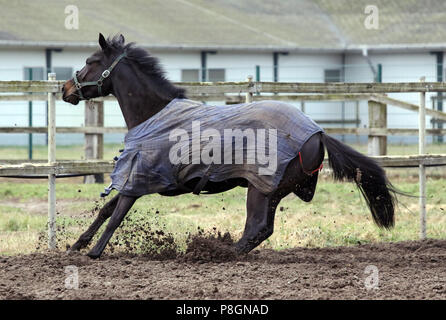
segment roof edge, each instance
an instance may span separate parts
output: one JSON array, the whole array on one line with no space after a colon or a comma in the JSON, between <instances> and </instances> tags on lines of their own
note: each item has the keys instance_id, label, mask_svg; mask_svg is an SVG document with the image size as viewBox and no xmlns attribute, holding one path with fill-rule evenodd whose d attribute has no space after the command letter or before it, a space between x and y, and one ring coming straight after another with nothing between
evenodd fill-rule
<instances>
[{"instance_id":1,"label":"roof edge","mask_svg":"<svg viewBox=\"0 0 446 320\"><path fill-rule=\"evenodd\" d=\"M348 52L357 51L361 51L365 49L371 52L398 52L410 50L412 51L442 51L446 50L446 43L419 43L415 44L386 44L370 45L366 44L350 45L346 46L345 50Z\"/></svg>"},{"instance_id":2,"label":"roof edge","mask_svg":"<svg viewBox=\"0 0 446 320\"><path fill-rule=\"evenodd\" d=\"M152 50L179 51L237 51L260 52L310 52L314 53L319 51L324 52L342 53L344 49L340 47L336 48L300 47L294 46L276 46L264 45L260 46L238 45L207 45L185 44L177 44L173 45L169 44L156 44L136 43L141 47ZM74 49L95 48L99 47L97 42L71 42L49 41L40 41L0 40L0 48L70 48Z\"/></svg>"},{"instance_id":3,"label":"roof edge","mask_svg":"<svg viewBox=\"0 0 446 320\"><path fill-rule=\"evenodd\" d=\"M184 44L149 44L139 43L138 45L149 50L162 51L230 51L253 52L279 52L302 53L345 53L362 52L365 48L370 52L395 52L411 50L412 51L446 51L446 43L430 43L408 44L381 44L375 45L361 44L335 48L319 47L276 46L265 45L261 46L233 45L206 45ZM5 40L0 40L0 48L25 48L29 49L36 48L54 48L91 49L98 48L97 42L71 42L49 41Z\"/></svg>"}]
</instances>

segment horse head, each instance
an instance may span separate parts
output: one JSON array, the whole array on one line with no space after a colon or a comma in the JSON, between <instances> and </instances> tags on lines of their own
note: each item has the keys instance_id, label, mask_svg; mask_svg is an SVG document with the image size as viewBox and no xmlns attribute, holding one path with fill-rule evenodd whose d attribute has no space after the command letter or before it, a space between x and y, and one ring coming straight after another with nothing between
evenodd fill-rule
<instances>
[{"instance_id":1,"label":"horse head","mask_svg":"<svg viewBox=\"0 0 446 320\"><path fill-rule=\"evenodd\" d=\"M63 96L63 100L69 103L76 105L82 100L86 100L102 96L106 96L113 92L113 85L111 77L113 70L126 55L124 44L125 39L121 34L112 42L106 40L102 34L99 34L99 44L101 48L87 58L85 66L80 70L76 72L73 78L64 83L62 88Z\"/></svg>"}]
</instances>

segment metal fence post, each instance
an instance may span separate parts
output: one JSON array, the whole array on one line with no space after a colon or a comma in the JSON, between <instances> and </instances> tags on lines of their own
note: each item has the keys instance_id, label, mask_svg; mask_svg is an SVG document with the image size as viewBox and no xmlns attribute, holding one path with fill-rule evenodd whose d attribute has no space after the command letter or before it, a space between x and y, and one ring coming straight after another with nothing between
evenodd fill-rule
<instances>
[{"instance_id":1,"label":"metal fence post","mask_svg":"<svg viewBox=\"0 0 446 320\"><path fill-rule=\"evenodd\" d=\"M28 137L28 159L32 161L33 155L33 134L29 132ZM33 126L33 101L31 100L29 101L28 102L28 126L31 127ZM29 71L28 76L29 80L33 80L33 68L29 68Z\"/></svg>"},{"instance_id":2,"label":"metal fence post","mask_svg":"<svg viewBox=\"0 0 446 320\"><path fill-rule=\"evenodd\" d=\"M245 102L247 103L251 103L253 100L253 91L252 93L251 89L254 84L253 81L253 77L252 75L248 75L246 80L248 83L248 89L246 93L246 97Z\"/></svg>"},{"instance_id":3,"label":"metal fence post","mask_svg":"<svg viewBox=\"0 0 446 320\"><path fill-rule=\"evenodd\" d=\"M419 169L419 189L420 197L419 201L420 209L420 239L426 239L426 173L424 164L420 162ZM426 121L425 96L426 96L425 92L421 92L420 95L419 121L419 154L424 156L425 152L425 125ZM420 79L421 83L425 81L425 76Z\"/></svg>"},{"instance_id":4,"label":"metal fence post","mask_svg":"<svg viewBox=\"0 0 446 320\"><path fill-rule=\"evenodd\" d=\"M55 219L56 213L56 176L54 172L48 175L48 245L49 249L56 249L56 229ZM49 92L48 95L48 164L54 165L56 161L56 112L55 108L56 100L56 92ZM56 73L48 73L48 81L56 81Z\"/></svg>"}]
</instances>

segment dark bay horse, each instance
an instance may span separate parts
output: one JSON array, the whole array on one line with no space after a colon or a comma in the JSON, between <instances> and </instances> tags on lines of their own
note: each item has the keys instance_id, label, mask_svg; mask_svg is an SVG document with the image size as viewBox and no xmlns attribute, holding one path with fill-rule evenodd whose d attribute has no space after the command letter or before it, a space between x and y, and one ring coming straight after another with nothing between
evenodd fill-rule
<instances>
[{"instance_id":1,"label":"dark bay horse","mask_svg":"<svg viewBox=\"0 0 446 320\"><path fill-rule=\"evenodd\" d=\"M326 149L329 156L329 165L333 170L335 179L341 181L345 180L355 182L364 197L376 224L380 227L390 229L394 224L395 191L388 180L383 169L372 159L358 152L346 145L322 132L318 132L305 142L300 151L299 155L290 161L277 188L273 192L266 194L261 192L251 183L243 178L232 178L221 182L208 181L202 186L202 190L212 193L223 192L238 186L247 187L247 218L242 238L236 243L235 248L239 253L248 253L273 233L275 211L281 199L293 192L303 200L308 202L312 200L318 179L318 171L324 158ZM63 100L75 105L80 101L111 94L116 97L129 130L148 120L162 110L174 99L186 99L185 90L175 86L165 78L157 60L146 51L132 44L125 44L123 35L119 35L107 40L100 33L99 38L100 49L88 58L84 67L70 80L63 85ZM88 254L91 258L99 258L108 242L119 225L138 197L118 193L102 208L94 222L80 237L70 250L79 250L87 246L102 224L110 218L107 227L97 243ZM179 189L161 195L176 196L190 191ZM189 190L193 190L196 185L201 183L201 179L193 179L188 182Z\"/></svg>"}]
</instances>

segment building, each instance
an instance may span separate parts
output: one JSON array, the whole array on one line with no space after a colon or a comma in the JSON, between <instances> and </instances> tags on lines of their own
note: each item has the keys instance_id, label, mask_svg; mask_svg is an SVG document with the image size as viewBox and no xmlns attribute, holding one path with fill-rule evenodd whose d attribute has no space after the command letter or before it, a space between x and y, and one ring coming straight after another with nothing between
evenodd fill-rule
<instances>
[{"instance_id":1,"label":"building","mask_svg":"<svg viewBox=\"0 0 446 320\"><path fill-rule=\"evenodd\" d=\"M417 81L424 75L427 81L444 81L444 52L446 48L446 2L439 0L376 0L371 7L369 0L247 0L243 1L233 0L135 0L110 4L104 0L90 1L84 0L67 2L50 0L28 1L24 0L12 1L0 0L2 9L0 23L0 80L44 79L49 71L55 72L60 80L70 78L74 70L80 69L89 55L98 48L97 40L99 31L108 36L123 32L127 41L135 41L160 59L169 78L174 81L242 81L250 74L263 81L321 82L328 81L363 82L381 81L386 82ZM305 112L316 120L334 119L342 121L356 119L356 104L352 102L328 102L324 103L306 103ZM28 102L1 102L0 107L0 126L28 126ZM58 102L57 124L63 126L78 126L83 124L83 107ZM388 113L388 126L395 128L417 128L417 113L389 106ZM105 126L125 125L116 103L111 102L106 105ZM45 103L33 102L33 125L45 125ZM26 134L4 135L0 136L0 144L27 144ZM58 145L80 142L82 137L78 135L58 135ZM359 105L360 126L367 126L368 116L366 103L362 101ZM443 111L442 97L432 100L438 94L428 94L428 105ZM391 94L390 96L414 103L418 102L418 94ZM391 137L393 142L416 142L416 137ZM107 135L106 141L122 141L122 135ZM45 143L44 135L36 135L35 143Z\"/></svg>"}]
</instances>

